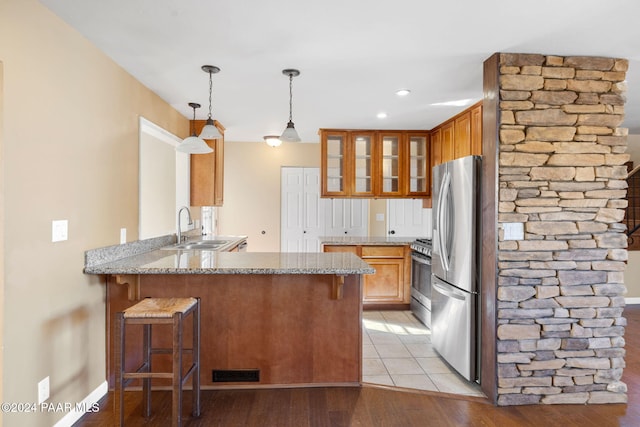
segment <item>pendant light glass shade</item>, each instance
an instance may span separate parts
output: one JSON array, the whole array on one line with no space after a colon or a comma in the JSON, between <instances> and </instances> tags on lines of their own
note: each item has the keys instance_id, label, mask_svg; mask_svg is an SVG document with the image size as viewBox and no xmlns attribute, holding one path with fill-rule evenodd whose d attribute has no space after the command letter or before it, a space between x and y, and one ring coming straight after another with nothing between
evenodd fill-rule
<instances>
[{"instance_id":1,"label":"pendant light glass shade","mask_svg":"<svg viewBox=\"0 0 640 427\"><path fill-rule=\"evenodd\" d=\"M207 121L200 134L199 137L203 139L213 139L222 138L222 136L218 129L215 126L213 120L209 118Z\"/></svg>"},{"instance_id":2,"label":"pendant light glass shade","mask_svg":"<svg viewBox=\"0 0 640 427\"><path fill-rule=\"evenodd\" d=\"M289 121L284 131L280 137L281 140L289 142L300 142L301 140L296 130L292 121Z\"/></svg>"},{"instance_id":3,"label":"pendant light glass shade","mask_svg":"<svg viewBox=\"0 0 640 427\"><path fill-rule=\"evenodd\" d=\"M205 154L213 152L213 149L202 139L195 135L195 131L193 131L191 136L186 138L176 147L176 151L191 154ZM196 108L200 108L200 104L194 103L189 103L189 106L193 108L193 120L195 120L195 112Z\"/></svg>"},{"instance_id":4,"label":"pendant light glass shade","mask_svg":"<svg viewBox=\"0 0 640 427\"><path fill-rule=\"evenodd\" d=\"M178 145L176 149L177 151L191 154L205 154L213 152L213 149L207 145L207 144L204 140L197 136L193 135L183 140L181 144Z\"/></svg>"},{"instance_id":5,"label":"pendant light glass shade","mask_svg":"<svg viewBox=\"0 0 640 427\"><path fill-rule=\"evenodd\" d=\"M289 76L289 111L289 120L287 126L280 137L280 141L293 142L300 142L301 140L294 126L292 119L292 80L294 76L298 76L300 73L300 71L295 69L286 69L281 72L285 75Z\"/></svg>"},{"instance_id":6,"label":"pendant light glass shade","mask_svg":"<svg viewBox=\"0 0 640 427\"><path fill-rule=\"evenodd\" d=\"M222 136L218 129L215 126L212 117L212 74L220 72L220 68L210 65L204 65L200 68L205 72L209 73L209 112L208 117L206 123L199 136L204 139L213 139L222 138Z\"/></svg>"}]
</instances>

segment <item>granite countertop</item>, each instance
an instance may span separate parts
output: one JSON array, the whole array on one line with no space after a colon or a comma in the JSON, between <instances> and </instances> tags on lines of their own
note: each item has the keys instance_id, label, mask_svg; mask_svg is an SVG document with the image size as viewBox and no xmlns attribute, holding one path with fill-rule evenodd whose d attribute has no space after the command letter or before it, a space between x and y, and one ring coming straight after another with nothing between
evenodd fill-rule
<instances>
[{"instance_id":1,"label":"granite countertop","mask_svg":"<svg viewBox=\"0 0 640 427\"><path fill-rule=\"evenodd\" d=\"M367 236L351 236L345 235L343 236L322 236L319 238L322 244L341 245L408 245L415 241L417 237L395 236L385 236L381 237Z\"/></svg>"},{"instance_id":2,"label":"granite countertop","mask_svg":"<svg viewBox=\"0 0 640 427\"><path fill-rule=\"evenodd\" d=\"M84 273L89 274L336 274L340 275L357 274L372 274L376 271L361 259L350 253L286 253L230 252L211 250L194 250L166 249L177 241L175 234L86 251ZM246 240L247 236L216 236L217 240L229 240L234 243L224 247L232 247ZM202 237L194 237L189 241L210 240Z\"/></svg>"},{"instance_id":3,"label":"granite countertop","mask_svg":"<svg viewBox=\"0 0 640 427\"><path fill-rule=\"evenodd\" d=\"M84 272L88 274L334 274L339 275L362 274L374 274L376 270L352 253L281 253L221 252L201 250L173 251L158 249L109 262L85 267Z\"/></svg>"}]
</instances>

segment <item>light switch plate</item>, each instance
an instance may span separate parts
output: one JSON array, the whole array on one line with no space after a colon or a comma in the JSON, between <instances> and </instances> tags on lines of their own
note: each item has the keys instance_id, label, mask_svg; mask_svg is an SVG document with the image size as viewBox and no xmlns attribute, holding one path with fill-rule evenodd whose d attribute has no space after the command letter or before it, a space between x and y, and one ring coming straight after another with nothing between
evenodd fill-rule
<instances>
[{"instance_id":1,"label":"light switch plate","mask_svg":"<svg viewBox=\"0 0 640 427\"><path fill-rule=\"evenodd\" d=\"M120 244L125 244L126 242L126 228L121 228L120 231Z\"/></svg>"},{"instance_id":2,"label":"light switch plate","mask_svg":"<svg viewBox=\"0 0 640 427\"><path fill-rule=\"evenodd\" d=\"M524 223L502 223L503 233L503 240L524 240Z\"/></svg>"},{"instance_id":3,"label":"light switch plate","mask_svg":"<svg viewBox=\"0 0 640 427\"><path fill-rule=\"evenodd\" d=\"M68 220L52 220L52 242L64 241L68 240Z\"/></svg>"}]
</instances>

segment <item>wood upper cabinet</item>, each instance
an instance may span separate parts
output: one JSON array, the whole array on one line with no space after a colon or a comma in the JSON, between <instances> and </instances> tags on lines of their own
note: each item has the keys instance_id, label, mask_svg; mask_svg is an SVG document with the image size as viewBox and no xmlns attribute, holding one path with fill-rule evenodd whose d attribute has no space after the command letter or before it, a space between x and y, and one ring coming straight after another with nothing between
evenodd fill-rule
<instances>
[{"instance_id":1,"label":"wood upper cabinet","mask_svg":"<svg viewBox=\"0 0 640 427\"><path fill-rule=\"evenodd\" d=\"M462 112L431 130L432 158L431 167L455 159L471 155L482 155L482 103L480 102Z\"/></svg>"},{"instance_id":2,"label":"wood upper cabinet","mask_svg":"<svg viewBox=\"0 0 640 427\"><path fill-rule=\"evenodd\" d=\"M479 102L436 127L430 131L431 145L431 157L430 170L437 165L452 160L470 155L482 155L482 103ZM428 208L432 207L432 202L430 198L424 200L423 207Z\"/></svg>"},{"instance_id":3,"label":"wood upper cabinet","mask_svg":"<svg viewBox=\"0 0 640 427\"><path fill-rule=\"evenodd\" d=\"M454 153L455 155L454 147L455 143L454 130L454 122L447 122L442 127L442 141L441 145L442 149L441 156L441 163L443 163L454 159Z\"/></svg>"},{"instance_id":4,"label":"wood upper cabinet","mask_svg":"<svg viewBox=\"0 0 640 427\"><path fill-rule=\"evenodd\" d=\"M428 131L386 131L364 130L342 130L320 129L321 147L321 179L322 197L364 197L368 198L383 197L427 197L430 193L430 166L431 156Z\"/></svg>"},{"instance_id":5,"label":"wood upper cabinet","mask_svg":"<svg viewBox=\"0 0 640 427\"><path fill-rule=\"evenodd\" d=\"M406 136L401 132L380 131L378 135L378 142L377 146L378 160L377 164L378 168L377 179L377 195L383 197L398 197L404 195L406 191L403 187L405 180L403 178L405 173L403 160L406 156Z\"/></svg>"},{"instance_id":6,"label":"wood upper cabinet","mask_svg":"<svg viewBox=\"0 0 640 427\"><path fill-rule=\"evenodd\" d=\"M218 139L204 141L215 151L207 154L192 154L190 160L190 206L223 206L224 180L224 134L225 128L218 122L214 120L215 125L223 136ZM190 125L198 135L207 121L204 120L191 121Z\"/></svg>"},{"instance_id":7,"label":"wood upper cabinet","mask_svg":"<svg viewBox=\"0 0 640 427\"><path fill-rule=\"evenodd\" d=\"M434 165L443 163L442 158L442 128L439 127L431 131L430 135L431 149L431 165Z\"/></svg>"},{"instance_id":8,"label":"wood upper cabinet","mask_svg":"<svg viewBox=\"0 0 640 427\"><path fill-rule=\"evenodd\" d=\"M407 132L407 145L408 153L406 156L407 160L405 176L408 176L406 194L410 196L429 196L431 188L431 158L430 137L428 132Z\"/></svg>"},{"instance_id":9,"label":"wood upper cabinet","mask_svg":"<svg viewBox=\"0 0 640 427\"><path fill-rule=\"evenodd\" d=\"M457 117L454 121L454 137L455 141L454 146L454 158L459 158L467 156L471 154L471 114L469 110L467 112Z\"/></svg>"},{"instance_id":10,"label":"wood upper cabinet","mask_svg":"<svg viewBox=\"0 0 640 427\"><path fill-rule=\"evenodd\" d=\"M375 193L375 165L378 157L375 152L375 142L376 136L374 131L355 131L349 133L349 137L347 141L348 153L346 165L347 167L347 180L346 185L348 193L354 197L372 197Z\"/></svg>"},{"instance_id":11,"label":"wood upper cabinet","mask_svg":"<svg viewBox=\"0 0 640 427\"><path fill-rule=\"evenodd\" d=\"M339 130L320 130L321 142L321 196L345 196L349 193L346 187L346 178L347 144L348 132Z\"/></svg>"}]
</instances>

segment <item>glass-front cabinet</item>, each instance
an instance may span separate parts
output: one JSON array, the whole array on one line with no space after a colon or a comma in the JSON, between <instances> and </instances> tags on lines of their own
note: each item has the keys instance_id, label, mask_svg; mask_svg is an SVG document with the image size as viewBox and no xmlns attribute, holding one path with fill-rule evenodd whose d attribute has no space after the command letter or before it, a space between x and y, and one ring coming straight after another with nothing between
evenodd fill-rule
<instances>
[{"instance_id":1,"label":"glass-front cabinet","mask_svg":"<svg viewBox=\"0 0 640 427\"><path fill-rule=\"evenodd\" d=\"M351 132L350 144L353 149L353 154L351 164L353 167L353 186L350 192L352 196L373 196L374 192L373 180L374 174L373 161L374 157L373 152L373 147L375 132L358 132Z\"/></svg>"},{"instance_id":2,"label":"glass-front cabinet","mask_svg":"<svg viewBox=\"0 0 640 427\"><path fill-rule=\"evenodd\" d=\"M428 131L339 130L320 129L322 164L322 197L366 197L371 198L428 197L430 193L430 148Z\"/></svg>"},{"instance_id":3,"label":"glass-front cabinet","mask_svg":"<svg viewBox=\"0 0 640 427\"><path fill-rule=\"evenodd\" d=\"M322 175L321 179L323 196L342 196L347 194L345 187L345 162L347 151L347 137L348 133L344 131L331 131L321 132L322 143L321 147L322 153Z\"/></svg>"},{"instance_id":4,"label":"glass-front cabinet","mask_svg":"<svg viewBox=\"0 0 640 427\"><path fill-rule=\"evenodd\" d=\"M381 170L378 178L380 181L380 195L386 197L402 196L404 190L401 186L401 176L403 167L401 160L403 157L404 142L403 134L399 132L390 133L385 131L379 133L379 149Z\"/></svg>"},{"instance_id":5,"label":"glass-front cabinet","mask_svg":"<svg viewBox=\"0 0 640 427\"><path fill-rule=\"evenodd\" d=\"M426 132L414 133L412 132L407 134L408 142L408 189L408 195L423 196L428 196L430 193L430 177L431 173L430 164L430 156L429 136Z\"/></svg>"}]
</instances>

